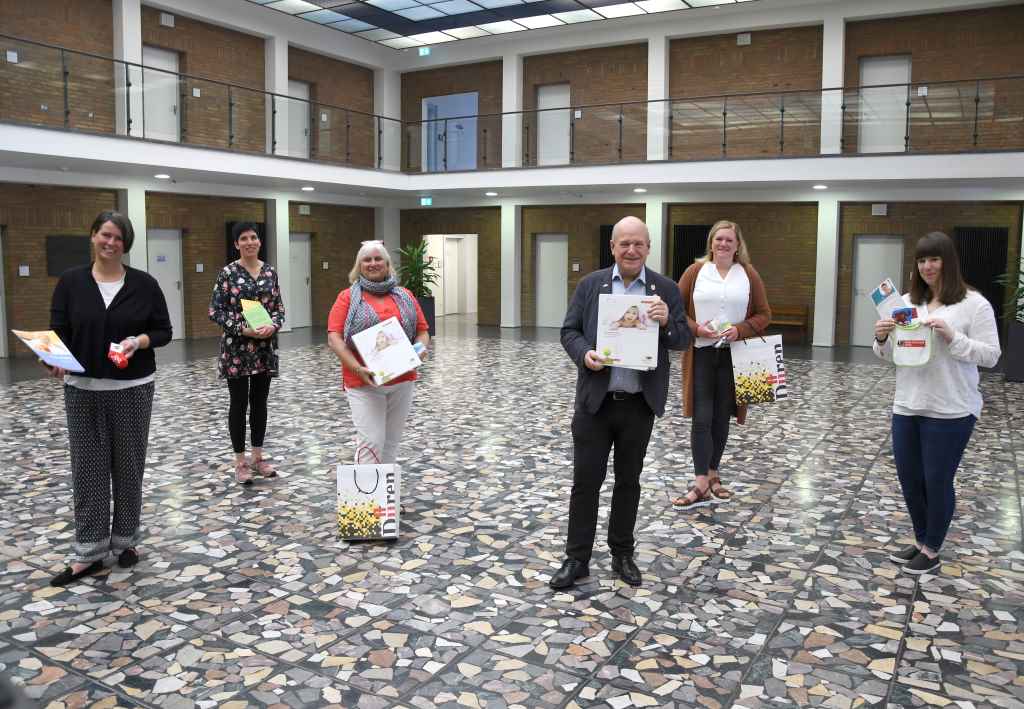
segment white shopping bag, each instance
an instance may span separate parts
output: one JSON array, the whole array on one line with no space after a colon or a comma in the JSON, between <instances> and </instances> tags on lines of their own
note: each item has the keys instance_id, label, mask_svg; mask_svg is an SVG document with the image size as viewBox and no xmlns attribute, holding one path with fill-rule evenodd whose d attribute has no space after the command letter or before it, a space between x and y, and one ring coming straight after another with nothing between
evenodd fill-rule
<instances>
[{"instance_id":1,"label":"white shopping bag","mask_svg":"<svg viewBox=\"0 0 1024 709\"><path fill-rule=\"evenodd\" d=\"M337 469L337 494L336 515L339 540L354 540L396 539L399 535L400 509L400 485L401 471L400 466L393 464L364 464L350 465L338 464Z\"/></svg>"},{"instance_id":2,"label":"white shopping bag","mask_svg":"<svg viewBox=\"0 0 1024 709\"><path fill-rule=\"evenodd\" d=\"M788 386L783 355L783 347L781 334L732 342L730 346L737 404L768 403L785 400L788 396Z\"/></svg>"}]
</instances>

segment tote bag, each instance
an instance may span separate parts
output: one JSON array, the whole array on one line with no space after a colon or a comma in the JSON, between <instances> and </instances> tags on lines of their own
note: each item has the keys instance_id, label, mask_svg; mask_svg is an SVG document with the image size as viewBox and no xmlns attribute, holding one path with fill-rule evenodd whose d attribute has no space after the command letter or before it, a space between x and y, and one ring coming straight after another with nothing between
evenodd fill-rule
<instances>
[{"instance_id":1,"label":"tote bag","mask_svg":"<svg viewBox=\"0 0 1024 709\"><path fill-rule=\"evenodd\" d=\"M735 384L736 402L741 405L763 403L771 403L784 400L788 397L788 388L783 353L783 346L781 334L731 342L730 347Z\"/></svg>"},{"instance_id":2,"label":"tote bag","mask_svg":"<svg viewBox=\"0 0 1024 709\"><path fill-rule=\"evenodd\" d=\"M337 491L336 518L338 538L342 540L380 540L397 539L399 535L401 467L395 464L370 463L350 465L338 464L337 469Z\"/></svg>"}]
</instances>

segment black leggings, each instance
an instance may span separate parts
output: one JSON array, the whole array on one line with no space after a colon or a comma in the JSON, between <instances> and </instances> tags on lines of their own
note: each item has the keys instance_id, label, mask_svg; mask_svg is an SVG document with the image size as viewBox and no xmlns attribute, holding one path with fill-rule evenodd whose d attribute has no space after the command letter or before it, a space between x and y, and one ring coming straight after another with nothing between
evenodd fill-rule
<instances>
[{"instance_id":1,"label":"black leggings","mask_svg":"<svg viewBox=\"0 0 1024 709\"><path fill-rule=\"evenodd\" d=\"M229 419L229 429L233 447L235 453L245 453L245 419L247 407L251 407L250 416L251 440L253 448L261 448L263 445L268 416L267 407L271 378L267 372L253 375L227 379L230 396Z\"/></svg>"},{"instance_id":2,"label":"black leggings","mask_svg":"<svg viewBox=\"0 0 1024 709\"><path fill-rule=\"evenodd\" d=\"M708 475L709 470L718 470L728 437L730 426L730 418L735 412L735 389L730 348L726 346L721 348L709 347L694 348L693 371L693 414L691 430L691 445L696 476Z\"/></svg>"}]
</instances>

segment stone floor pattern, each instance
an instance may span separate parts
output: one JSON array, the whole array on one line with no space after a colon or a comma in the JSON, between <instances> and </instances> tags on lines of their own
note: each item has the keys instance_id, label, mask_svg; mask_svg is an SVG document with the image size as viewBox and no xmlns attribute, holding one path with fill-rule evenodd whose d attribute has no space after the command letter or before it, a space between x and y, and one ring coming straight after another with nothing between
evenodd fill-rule
<instances>
[{"instance_id":1,"label":"stone floor pattern","mask_svg":"<svg viewBox=\"0 0 1024 709\"><path fill-rule=\"evenodd\" d=\"M160 367L144 497L145 540L140 564L55 590L46 583L64 565L73 531L63 402L57 383L33 380L0 390L0 501L0 670L41 706L256 707L664 707L875 706L1024 707L1024 553L1021 518L1024 429L1024 387L987 374L983 380L986 407L957 479L959 509L944 554L942 574L914 581L886 559L909 535L887 437L894 374L887 366L790 361L791 400L753 410L747 426L734 427L722 475L736 493L733 503L682 513L669 504L690 477L689 422L680 413L678 376L673 376L669 414L657 423L647 459L637 532L644 585L633 590L614 579L603 540L608 498L605 493L591 578L569 592L551 592L546 583L561 562L571 470L570 420L575 372L557 343L442 336L419 384L402 455L405 515L397 544L339 544L333 536L333 464L351 460L352 429L334 358L320 344L283 352L282 377L273 384L267 448L282 476L245 490L232 482L226 420L227 393L210 359Z\"/></svg>"}]
</instances>

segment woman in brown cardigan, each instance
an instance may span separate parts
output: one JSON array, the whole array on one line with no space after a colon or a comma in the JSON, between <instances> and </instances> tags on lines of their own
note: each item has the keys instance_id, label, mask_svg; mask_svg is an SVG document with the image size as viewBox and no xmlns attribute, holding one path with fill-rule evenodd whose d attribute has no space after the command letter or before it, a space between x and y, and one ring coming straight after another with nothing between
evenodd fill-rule
<instances>
[{"instance_id":1,"label":"woman in brown cardigan","mask_svg":"<svg viewBox=\"0 0 1024 709\"><path fill-rule=\"evenodd\" d=\"M709 232L706 255L690 266L679 280L679 287L695 342L682 356L685 416L692 417L691 444L696 478L694 486L684 495L675 499L672 503L681 509L692 509L731 499L731 492L721 485L719 466L728 436L731 415L741 424L745 421L746 405L736 405L731 355L729 343L762 334L770 322L771 314L762 280L751 265L740 227L731 221L718 221Z\"/></svg>"}]
</instances>

